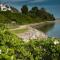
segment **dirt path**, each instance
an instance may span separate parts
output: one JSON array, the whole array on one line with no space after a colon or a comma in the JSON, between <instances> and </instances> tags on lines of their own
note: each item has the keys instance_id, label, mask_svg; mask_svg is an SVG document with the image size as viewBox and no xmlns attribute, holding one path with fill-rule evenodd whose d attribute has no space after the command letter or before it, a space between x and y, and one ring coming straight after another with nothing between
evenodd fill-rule
<instances>
[{"instance_id":1,"label":"dirt path","mask_svg":"<svg viewBox=\"0 0 60 60\"><path fill-rule=\"evenodd\" d=\"M40 24L41 25L45 23L49 23L47 22L51 23L55 21L47 21L45 22L35 23L33 24L21 25L17 28L10 29L10 30L14 30L23 29L27 28L38 25Z\"/></svg>"}]
</instances>

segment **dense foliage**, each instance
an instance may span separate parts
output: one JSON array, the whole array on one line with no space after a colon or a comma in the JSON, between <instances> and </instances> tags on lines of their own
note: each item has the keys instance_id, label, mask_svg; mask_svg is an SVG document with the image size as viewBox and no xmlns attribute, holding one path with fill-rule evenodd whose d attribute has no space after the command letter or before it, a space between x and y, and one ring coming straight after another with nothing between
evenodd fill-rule
<instances>
[{"instance_id":1,"label":"dense foliage","mask_svg":"<svg viewBox=\"0 0 60 60\"><path fill-rule=\"evenodd\" d=\"M26 5L24 5L23 7L22 5L21 12L18 12L18 10L16 8L12 7L11 6L12 10L13 11L0 11L0 23L12 23L10 22L14 21L19 24L23 24L36 23L43 21L51 21L55 20L54 16L46 11L44 8L38 9L38 7L32 7L32 9L30 11Z\"/></svg>"},{"instance_id":2,"label":"dense foliage","mask_svg":"<svg viewBox=\"0 0 60 60\"><path fill-rule=\"evenodd\" d=\"M20 39L18 38L13 34L9 32L7 28L5 28L5 26L0 25L0 60L60 60L60 40L52 38L48 38L47 40L32 40L28 42L24 42Z\"/></svg>"},{"instance_id":3,"label":"dense foliage","mask_svg":"<svg viewBox=\"0 0 60 60\"><path fill-rule=\"evenodd\" d=\"M27 14L28 12L28 8L25 4L21 9L21 10L23 14Z\"/></svg>"},{"instance_id":4,"label":"dense foliage","mask_svg":"<svg viewBox=\"0 0 60 60\"><path fill-rule=\"evenodd\" d=\"M33 7L31 11L29 12L31 12L31 16L35 18L36 17L38 17L42 19L43 20L51 20L49 21L55 20L54 16L45 10L45 8L38 9L38 7Z\"/></svg>"},{"instance_id":5,"label":"dense foliage","mask_svg":"<svg viewBox=\"0 0 60 60\"><path fill-rule=\"evenodd\" d=\"M32 7L31 11L30 9L29 11L27 5L23 5L22 9L21 7L22 14L27 14L33 18L40 18L38 19L45 21L43 20L47 21L45 20L51 20L49 21L55 20L54 16L52 15L54 14L52 14L48 12L47 12L45 8L40 8L40 9L37 7Z\"/></svg>"}]
</instances>

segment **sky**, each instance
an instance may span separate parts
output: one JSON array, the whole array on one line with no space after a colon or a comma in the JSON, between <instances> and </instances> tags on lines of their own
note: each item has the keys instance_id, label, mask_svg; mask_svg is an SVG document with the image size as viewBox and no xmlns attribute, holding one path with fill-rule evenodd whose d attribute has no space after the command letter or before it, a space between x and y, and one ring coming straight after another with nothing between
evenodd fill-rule
<instances>
[{"instance_id":1,"label":"sky","mask_svg":"<svg viewBox=\"0 0 60 60\"><path fill-rule=\"evenodd\" d=\"M30 9L34 6L36 6L40 8L43 7L48 11L53 14L56 18L60 18L60 0L0 0L0 3L5 3L15 7L16 8L20 10L20 8L23 7L21 6L26 4L29 8Z\"/></svg>"}]
</instances>

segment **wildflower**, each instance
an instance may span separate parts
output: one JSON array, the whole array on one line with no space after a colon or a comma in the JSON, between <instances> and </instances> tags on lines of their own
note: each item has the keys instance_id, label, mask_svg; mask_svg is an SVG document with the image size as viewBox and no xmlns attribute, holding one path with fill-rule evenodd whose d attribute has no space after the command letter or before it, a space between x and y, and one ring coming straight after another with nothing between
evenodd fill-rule
<instances>
[{"instance_id":1,"label":"wildflower","mask_svg":"<svg viewBox=\"0 0 60 60\"><path fill-rule=\"evenodd\" d=\"M43 50L46 51L46 49Z\"/></svg>"},{"instance_id":2,"label":"wildflower","mask_svg":"<svg viewBox=\"0 0 60 60\"><path fill-rule=\"evenodd\" d=\"M0 53L1 55L1 51L0 49Z\"/></svg>"},{"instance_id":3,"label":"wildflower","mask_svg":"<svg viewBox=\"0 0 60 60\"><path fill-rule=\"evenodd\" d=\"M54 42L55 45L59 44L59 42L60 41L56 40Z\"/></svg>"}]
</instances>

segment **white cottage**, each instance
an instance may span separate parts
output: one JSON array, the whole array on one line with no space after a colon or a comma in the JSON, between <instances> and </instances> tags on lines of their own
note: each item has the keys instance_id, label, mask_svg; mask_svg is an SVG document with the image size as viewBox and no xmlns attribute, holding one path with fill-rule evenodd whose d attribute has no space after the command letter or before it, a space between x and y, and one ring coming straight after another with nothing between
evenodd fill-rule
<instances>
[{"instance_id":1,"label":"white cottage","mask_svg":"<svg viewBox=\"0 0 60 60\"><path fill-rule=\"evenodd\" d=\"M4 4L0 4L0 7L1 11L7 11L7 10L11 11L11 9L8 5L8 7Z\"/></svg>"}]
</instances>

